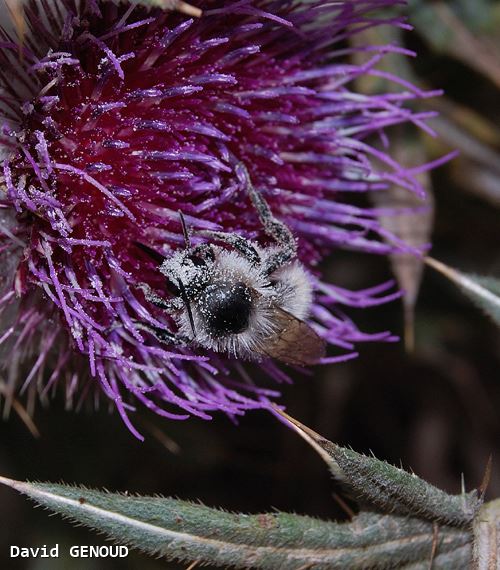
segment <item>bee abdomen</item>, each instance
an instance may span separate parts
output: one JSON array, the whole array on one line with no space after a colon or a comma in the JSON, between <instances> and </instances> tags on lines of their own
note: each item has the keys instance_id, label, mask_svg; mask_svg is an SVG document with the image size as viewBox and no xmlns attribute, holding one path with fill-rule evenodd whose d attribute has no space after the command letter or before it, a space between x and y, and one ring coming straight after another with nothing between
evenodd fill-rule
<instances>
[{"instance_id":1,"label":"bee abdomen","mask_svg":"<svg viewBox=\"0 0 500 570\"><path fill-rule=\"evenodd\" d=\"M207 331L211 335L217 337L244 332L248 328L252 309L252 297L250 289L243 282L238 282L234 284L212 284L206 287L202 293L198 302L200 312L206 324Z\"/></svg>"}]
</instances>

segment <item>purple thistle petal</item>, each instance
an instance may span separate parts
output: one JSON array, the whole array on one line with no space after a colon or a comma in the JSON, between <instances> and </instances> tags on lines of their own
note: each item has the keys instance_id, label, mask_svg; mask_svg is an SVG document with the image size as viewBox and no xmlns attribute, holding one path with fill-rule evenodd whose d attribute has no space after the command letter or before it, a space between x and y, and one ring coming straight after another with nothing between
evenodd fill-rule
<instances>
[{"instance_id":1,"label":"purple thistle petal","mask_svg":"<svg viewBox=\"0 0 500 570\"><path fill-rule=\"evenodd\" d=\"M426 122L433 114L404 108L406 102L435 95L375 67L387 53L414 57L414 53L396 45L347 47L345 41L358 32L384 24L409 29L402 19L378 19L374 11L399 5L399 0L375 0L301 3L269 0L199 0L204 16L196 21L180 14L95 0L39 2L32 0L26 11L29 33L18 60L19 47L6 31L0 29L0 103L4 116L2 181L5 193L0 202L0 255L5 266L0 289L0 312L6 315L0 335L0 347L13 358L3 359L11 395L20 377L21 389L46 399L62 384L68 404L80 407L85 398L102 393L112 400L131 433L142 439L130 418L136 402L167 418L184 419L191 415L207 419L217 410L235 418L250 409L268 408L279 393L255 384L238 361L221 354L202 353L193 347L166 346L137 326L137 321L161 328L174 326L171 318L147 301L138 286L144 282L165 296L163 281L155 263L137 249L139 242L166 256L185 244L178 214L181 209L189 227L239 233L257 241L265 239L260 221L246 194L242 163L274 212L298 237L300 260L309 271L316 291L309 324L331 344L348 352L323 358L323 364L353 359L357 342L396 340L390 333L364 334L342 311L342 307L370 307L398 298L392 283L354 292L322 282L315 267L333 248L343 247L381 254L397 251L421 255L425 248L411 248L379 225L377 208L363 208L343 203L352 192L384 191L394 184L424 197L417 174L444 163L449 157L407 169L391 158L390 127L406 122L433 134ZM370 97L352 91L355 80L363 74L390 80L400 91ZM262 361L262 372L276 382L290 382L288 375L273 361ZM364 64L354 65L342 60L354 53L367 56ZM29 367L23 381L18 372L23 361ZM373 135L383 144L372 147Z\"/></svg>"}]
</instances>

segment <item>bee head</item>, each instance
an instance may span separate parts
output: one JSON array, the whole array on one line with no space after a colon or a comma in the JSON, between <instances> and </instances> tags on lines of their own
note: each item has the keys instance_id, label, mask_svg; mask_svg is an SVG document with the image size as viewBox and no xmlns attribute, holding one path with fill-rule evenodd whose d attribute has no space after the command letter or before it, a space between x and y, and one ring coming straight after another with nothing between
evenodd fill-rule
<instances>
[{"instance_id":1,"label":"bee head","mask_svg":"<svg viewBox=\"0 0 500 570\"><path fill-rule=\"evenodd\" d=\"M215 255L211 247L204 244L175 253L171 258L164 260L159 269L164 274L167 279L167 289L173 296L180 296L181 292L179 283L182 283L187 296L190 299L194 298L206 285L210 281Z\"/></svg>"}]
</instances>

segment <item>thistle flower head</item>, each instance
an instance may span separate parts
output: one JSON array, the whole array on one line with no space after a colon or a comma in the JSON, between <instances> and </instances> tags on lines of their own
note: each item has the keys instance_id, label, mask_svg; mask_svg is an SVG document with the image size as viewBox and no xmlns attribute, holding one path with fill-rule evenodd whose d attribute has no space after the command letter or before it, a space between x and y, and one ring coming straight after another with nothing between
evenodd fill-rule
<instances>
[{"instance_id":1,"label":"thistle flower head","mask_svg":"<svg viewBox=\"0 0 500 570\"><path fill-rule=\"evenodd\" d=\"M0 219L2 267L2 337L4 374L10 393L27 391L44 399L61 386L69 403L77 403L96 388L110 398L133 433L140 437L128 417L138 403L168 418L207 417L217 409L235 417L248 409L268 406L276 392L252 382L239 361L225 356L161 344L136 325L173 326L168 317L146 299L139 286L143 282L165 297L164 281L155 261L136 246L143 243L166 257L184 245L179 210L193 230L231 231L265 244L264 230L236 172L241 162L274 212L297 236L299 259L310 272L315 292L310 324L326 341L351 353L356 342L392 338L388 333L369 335L360 332L341 310L342 306L368 306L394 298L389 284L354 293L323 282L315 265L338 245L380 254L407 248L394 237L389 247L374 211L347 204L351 193L384 190L394 183L413 192L421 192L412 170L406 170L377 146L370 146L369 135L379 134L386 143L385 129L408 120L421 125L426 116L405 109L405 101L425 95L401 80L399 92L367 97L354 91L353 81L363 74L385 75L375 67L386 52L405 51L392 45L349 49L348 38L361 30L384 23L402 27L400 20L377 20L372 10L397 5L397 0L353 0L330 3L259 0L202 0L193 3L204 11L203 18L99 0L31 2L25 12L29 32L21 45L3 30L0 48L4 154ZM264 375L282 382L287 376L273 361L265 361L261 365ZM366 54L365 64L355 65L348 59L354 51Z\"/></svg>"}]
</instances>

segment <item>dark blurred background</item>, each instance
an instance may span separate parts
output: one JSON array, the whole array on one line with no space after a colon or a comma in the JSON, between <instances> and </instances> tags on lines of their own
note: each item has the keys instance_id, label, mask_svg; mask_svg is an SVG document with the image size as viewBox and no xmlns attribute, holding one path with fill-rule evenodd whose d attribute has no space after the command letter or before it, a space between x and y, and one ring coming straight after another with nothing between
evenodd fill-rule
<instances>
[{"instance_id":1,"label":"dark blurred background","mask_svg":"<svg viewBox=\"0 0 500 570\"><path fill-rule=\"evenodd\" d=\"M314 375L297 377L293 386L284 386L282 400L290 414L333 441L404 466L450 493L460 493L462 476L468 489L480 486L490 454L493 458L493 471L486 498L500 497L500 388L500 332L451 283L431 269L425 269L415 315L415 350L409 355L403 344L360 344L358 360L314 370ZM222 415L209 422L194 420L175 423L144 414L138 424L147 439L142 445L132 437L117 415L103 410L92 413L64 412L62 401L55 401L49 409L38 408L34 419L41 436L35 439L15 412L0 428L0 474L14 478L55 481L147 494L161 494L200 500L207 505L253 513L278 509L328 518L341 518L346 516L333 494L341 492L319 457L297 436L265 412L250 413L236 425ZM500 126L500 68L500 2L481 0L472 3L458 0L454 2L410 2L410 18L418 30L402 40L420 55L405 71L417 84L445 90L447 96L427 104L441 111L441 118L433 123L441 136L440 143L425 137L418 142L429 160L458 147L462 156L433 173L428 183L436 198L432 256L462 270L500 277ZM0 568L45 569L184 568L188 565L168 564L132 552L127 559L8 559L8 545L35 546L59 544L62 554L73 544L106 544L105 539L36 508L12 490L0 487ZM356 290L391 278L389 260L351 252L336 252L324 267L330 281ZM349 315L366 332L390 330L403 336L403 313L400 301L377 308L349 311Z\"/></svg>"}]
</instances>

